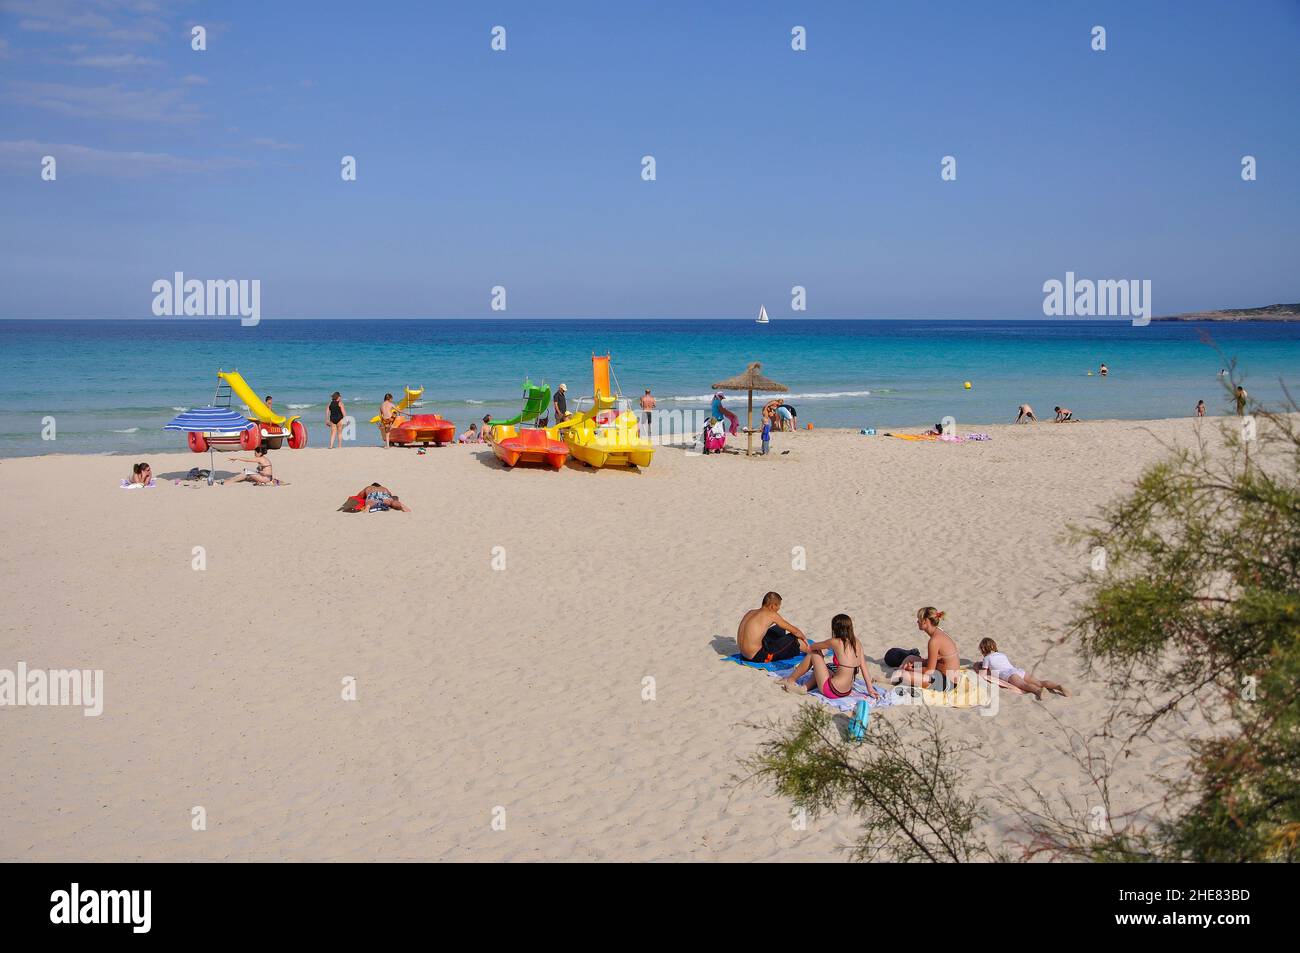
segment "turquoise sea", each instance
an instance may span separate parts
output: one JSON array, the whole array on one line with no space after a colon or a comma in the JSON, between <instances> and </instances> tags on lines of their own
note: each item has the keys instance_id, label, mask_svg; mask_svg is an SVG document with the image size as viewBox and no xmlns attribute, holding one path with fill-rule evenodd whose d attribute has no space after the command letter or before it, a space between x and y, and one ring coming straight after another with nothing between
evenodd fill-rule
<instances>
[{"instance_id":1,"label":"turquoise sea","mask_svg":"<svg viewBox=\"0 0 1300 953\"><path fill-rule=\"evenodd\" d=\"M166 320L0 321L0 456L64 453L139 453L184 447L182 436L159 429L179 410L211 402L218 369L237 369L259 393L273 395L276 409L304 416L313 446L323 445L325 409L332 391L341 391L350 414L363 420L374 414L386 390L400 395L404 385L425 387L424 412L435 410L464 428L487 412L499 418L517 412L522 379L568 384L571 396L591 392L590 355L609 351L622 392L634 397L650 386L662 411L704 409L712 382L740 373L751 360L761 360L766 375L788 386L801 423L852 428L928 425L950 415L963 427L1012 421L1022 401L1049 418L1054 404L1069 406L1081 419L1187 417L1202 398L1213 415L1230 407L1218 372L1234 358L1252 396L1275 405L1284 401L1282 382L1300 386L1300 324L1156 322L1142 328L1123 322L1067 320L1015 321L779 320L763 327L750 320L267 320L247 328L234 319ZM361 423L357 443L378 444L376 429ZM42 420L55 417L57 440L42 440ZM743 393L729 404L744 417ZM1107 379L1094 374L1103 361L1111 369Z\"/></svg>"}]
</instances>

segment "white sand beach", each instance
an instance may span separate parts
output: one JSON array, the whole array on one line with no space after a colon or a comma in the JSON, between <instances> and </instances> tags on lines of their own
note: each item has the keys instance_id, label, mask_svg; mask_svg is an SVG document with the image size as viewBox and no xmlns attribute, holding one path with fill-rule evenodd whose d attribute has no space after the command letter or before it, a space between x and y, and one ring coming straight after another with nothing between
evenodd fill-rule
<instances>
[{"instance_id":1,"label":"white sand beach","mask_svg":"<svg viewBox=\"0 0 1300 953\"><path fill-rule=\"evenodd\" d=\"M726 663L740 615L771 588L784 595L783 615L822 639L835 612L849 612L868 655L925 644L914 626L918 607L937 605L965 660L988 634L1020 665L1069 684L1074 698L1004 697L996 718L962 710L938 713L953 739L982 747L965 761L972 787L1086 796L1086 780L1063 748L1062 727L1090 732L1109 710L1105 685L1082 678L1069 650L1049 650L1073 604L1056 586L1087 557L1065 546L1062 531L1123 491L1168 445L1194 442L1195 420L991 426L987 443L913 443L841 430L775 434L772 457L696 456L665 447L645 472L502 469L487 447L274 451L281 487L174 485L170 478L208 460L183 450L150 458L160 486L123 492L130 457L54 455L0 463L4 575L0 667L103 669L104 714L86 718L79 708L29 707L0 709L0 859L7 861L236 860L834 860L856 833L851 817L825 817L795 831L785 801L733 779L765 733L753 724L785 719L802 703L761 673ZM1179 747L1169 743L1119 763L1112 790L1120 806L1146 803L1148 774L1177 764ZM413 513L338 514L345 497L375 479L396 490ZM872 717L907 720L920 712L893 708ZM341 698L344 678L356 678L356 701ZM807 569L792 569L792 548L804 547ZM192 830L193 808L206 812L206 830ZM207 568L193 569L195 547L203 547ZM645 677L653 677L654 700L642 700ZM989 820L1004 835L1010 817Z\"/></svg>"}]
</instances>

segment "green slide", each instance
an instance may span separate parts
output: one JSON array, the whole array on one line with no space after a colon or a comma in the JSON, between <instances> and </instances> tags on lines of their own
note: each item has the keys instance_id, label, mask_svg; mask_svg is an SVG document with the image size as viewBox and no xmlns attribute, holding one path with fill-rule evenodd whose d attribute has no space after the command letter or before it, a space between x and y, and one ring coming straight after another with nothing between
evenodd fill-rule
<instances>
[{"instance_id":1,"label":"green slide","mask_svg":"<svg viewBox=\"0 0 1300 953\"><path fill-rule=\"evenodd\" d=\"M551 401L551 390L546 384L536 385L532 384L530 380L525 379L523 392L524 406L520 414L513 418L502 420L492 419L492 425L513 426L525 421L530 422L548 414Z\"/></svg>"}]
</instances>

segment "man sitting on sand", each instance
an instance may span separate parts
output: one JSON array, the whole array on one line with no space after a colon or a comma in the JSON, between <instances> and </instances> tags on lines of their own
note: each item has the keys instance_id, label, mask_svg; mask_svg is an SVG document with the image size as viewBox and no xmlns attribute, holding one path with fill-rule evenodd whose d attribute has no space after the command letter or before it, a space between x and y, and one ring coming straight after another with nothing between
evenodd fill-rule
<instances>
[{"instance_id":1,"label":"man sitting on sand","mask_svg":"<svg viewBox=\"0 0 1300 953\"><path fill-rule=\"evenodd\" d=\"M955 688L959 662L959 653L954 641L939 625L945 614L933 607L924 607L917 612L917 627L929 637L926 660L915 656L904 661L895 677L904 684L944 691Z\"/></svg>"},{"instance_id":2,"label":"man sitting on sand","mask_svg":"<svg viewBox=\"0 0 1300 953\"><path fill-rule=\"evenodd\" d=\"M1015 423L1019 423L1023 420L1034 422L1038 421L1032 408L1029 404L1023 404L1018 407L1019 412L1017 417Z\"/></svg>"},{"instance_id":3,"label":"man sitting on sand","mask_svg":"<svg viewBox=\"0 0 1300 953\"><path fill-rule=\"evenodd\" d=\"M780 614L782 598L778 593L769 591L763 597L760 607L746 612L740 621L736 638L742 657L749 661L762 663L788 659L807 650L807 639L802 630L785 620Z\"/></svg>"}]
</instances>

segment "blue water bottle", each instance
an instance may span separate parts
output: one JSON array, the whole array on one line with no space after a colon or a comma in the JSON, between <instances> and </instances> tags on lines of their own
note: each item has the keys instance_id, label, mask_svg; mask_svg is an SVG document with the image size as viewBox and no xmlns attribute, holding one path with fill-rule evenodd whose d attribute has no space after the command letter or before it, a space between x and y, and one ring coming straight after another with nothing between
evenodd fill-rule
<instances>
[{"instance_id":1,"label":"blue water bottle","mask_svg":"<svg viewBox=\"0 0 1300 953\"><path fill-rule=\"evenodd\" d=\"M859 742L864 739L869 720L870 710L868 703L865 699L857 702L849 727L849 736L852 741Z\"/></svg>"}]
</instances>

